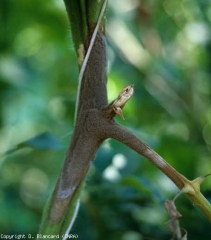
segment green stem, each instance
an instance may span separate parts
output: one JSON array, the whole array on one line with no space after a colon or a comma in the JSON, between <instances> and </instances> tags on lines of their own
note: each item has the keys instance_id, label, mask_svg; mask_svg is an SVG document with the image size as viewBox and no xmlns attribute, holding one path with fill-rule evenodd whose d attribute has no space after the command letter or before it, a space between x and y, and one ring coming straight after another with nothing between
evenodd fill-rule
<instances>
[{"instance_id":1,"label":"green stem","mask_svg":"<svg viewBox=\"0 0 211 240\"><path fill-rule=\"evenodd\" d=\"M92 32L98 20L100 11L105 0L64 0L68 16L70 22L72 37L74 45L75 50L78 56L78 51L81 45L85 45L85 50L87 50L89 43L85 42L92 35ZM100 28L103 33L104 31L106 19L106 12L103 19L100 24Z\"/></svg>"},{"instance_id":2,"label":"green stem","mask_svg":"<svg viewBox=\"0 0 211 240\"><path fill-rule=\"evenodd\" d=\"M206 178L202 177L200 177L191 181L186 179L184 182L184 187L185 188L181 189L185 194L191 201L194 205L198 207L211 222L211 205L208 201L200 191L200 185L203 181Z\"/></svg>"},{"instance_id":3,"label":"green stem","mask_svg":"<svg viewBox=\"0 0 211 240\"><path fill-rule=\"evenodd\" d=\"M84 27L83 16L83 12L81 8L80 1L76 0L64 0L70 24L72 36L73 41L76 52L79 47L79 45L83 43L85 39L85 32L86 24Z\"/></svg>"},{"instance_id":4,"label":"green stem","mask_svg":"<svg viewBox=\"0 0 211 240\"><path fill-rule=\"evenodd\" d=\"M62 235L65 234L66 230L67 230L72 218L73 218L77 204L79 198L84 185L84 181L85 183L84 179L78 188L76 193L72 199L71 203L67 211L63 217L63 219L57 223L53 224L49 223L49 215L52 204L53 194L52 195L50 199L47 202L43 212L42 220L39 232L40 234L47 235L52 234L50 235L55 235L59 234L59 239L62 239Z\"/></svg>"}]
</instances>

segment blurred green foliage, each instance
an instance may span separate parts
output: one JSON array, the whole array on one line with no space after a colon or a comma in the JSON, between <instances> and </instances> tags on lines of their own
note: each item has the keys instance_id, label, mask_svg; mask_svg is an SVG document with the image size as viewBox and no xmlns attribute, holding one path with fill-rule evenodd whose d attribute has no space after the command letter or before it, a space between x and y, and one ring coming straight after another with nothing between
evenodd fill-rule
<instances>
[{"instance_id":1,"label":"blurred green foliage","mask_svg":"<svg viewBox=\"0 0 211 240\"><path fill-rule=\"evenodd\" d=\"M62 0L36 1L16 0L0 0L0 95L1 99L0 110L0 234L37 234L43 207L54 186L62 164L64 156L70 140L73 127L78 71L69 25ZM191 179L211 172L211 104L211 2L200 0L168 0L162 1L116 0L109 3L107 28L108 44L108 71L109 75L108 90L109 100L115 98L123 87L133 83L135 87L135 94L124 109L125 122L117 116L116 120L127 127L150 145L174 167L182 174ZM168 217L163 205L165 200L173 198L178 191L174 184L149 162L121 144L113 140L107 140L99 150L89 173L86 186L81 197L81 207L72 232L77 234L81 240L113 239L127 240L150 239L170 239L171 234L165 227ZM180 221L182 227L188 231L189 240L211 239L210 222L182 195L176 202L177 207L183 216ZM208 177L202 185L202 191L207 198L211 199L211 181Z\"/></svg>"}]
</instances>

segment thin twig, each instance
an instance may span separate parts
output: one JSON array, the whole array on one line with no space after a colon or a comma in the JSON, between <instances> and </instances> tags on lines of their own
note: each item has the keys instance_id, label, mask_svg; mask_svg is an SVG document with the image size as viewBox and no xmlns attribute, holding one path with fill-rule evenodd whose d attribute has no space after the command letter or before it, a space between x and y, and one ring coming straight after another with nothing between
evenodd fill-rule
<instances>
[{"instance_id":1,"label":"thin twig","mask_svg":"<svg viewBox=\"0 0 211 240\"><path fill-rule=\"evenodd\" d=\"M106 129L107 133L111 136L110 137L115 139L123 143L140 154L145 157L150 161L158 168L167 176L177 185L180 190L184 187L185 183L188 183L188 179L187 179L182 175L178 172L170 165L159 155L144 142L137 137L131 132L125 128L116 123L112 125L111 124L110 128Z\"/></svg>"}]
</instances>

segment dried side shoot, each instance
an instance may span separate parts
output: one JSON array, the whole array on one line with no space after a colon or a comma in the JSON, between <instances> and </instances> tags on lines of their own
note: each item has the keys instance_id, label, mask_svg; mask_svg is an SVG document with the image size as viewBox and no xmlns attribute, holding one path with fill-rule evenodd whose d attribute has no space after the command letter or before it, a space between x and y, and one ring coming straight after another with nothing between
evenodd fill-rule
<instances>
[{"instance_id":1,"label":"dried side shoot","mask_svg":"<svg viewBox=\"0 0 211 240\"><path fill-rule=\"evenodd\" d=\"M134 86L135 85L131 84L122 89L117 98L110 103L109 105L104 108L104 116L107 118L112 119L117 113L124 121L124 115L123 117L122 109L126 103L132 96L134 92Z\"/></svg>"},{"instance_id":2,"label":"dried side shoot","mask_svg":"<svg viewBox=\"0 0 211 240\"><path fill-rule=\"evenodd\" d=\"M183 216L181 214L177 209L175 203L176 199L184 192L183 189L173 198L175 199L171 200L166 200L164 204L165 208L167 211L170 218L170 219L166 224L166 225L171 231L173 235L171 239L172 240L176 239L175 238L179 240L186 240L187 238L187 232L185 229L181 229L179 223L179 218Z\"/></svg>"}]
</instances>

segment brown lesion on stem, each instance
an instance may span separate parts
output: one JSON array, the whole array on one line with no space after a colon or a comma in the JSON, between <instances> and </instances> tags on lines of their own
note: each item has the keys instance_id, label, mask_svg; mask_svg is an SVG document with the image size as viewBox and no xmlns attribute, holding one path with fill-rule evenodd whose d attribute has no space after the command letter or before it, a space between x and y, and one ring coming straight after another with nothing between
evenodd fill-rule
<instances>
[{"instance_id":1,"label":"brown lesion on stem","mask_svg":"<svg viewBox=\"0 0 211 240\"><path fill-rule=\"evenodd\" d=\"M67 210L73 204L71 201L77 194L81 184L84 180L97 150L105 139L110 138L116 139L146 158L151 162L172 180L177 185L179 189L183 189L190 181L178 172L144 142L137 137L131 132L115 122L114 118L116 114L120 115L123 119L122 109L133 94L134 86L130 85L124 88L116 99L109 104L107 100L107 72L106 67L107 63L106 52L106 41L103 29L99 27L83 76L80 89L79 101L77 111L77 119L70 145L66 154L64 163L51 200L51 205L48 213L46 216L47 220L47 224L52 225L63 222L66 216ZM189 192L187 195L191 200L195 204L211 219L211 212L210 205L207 204L205 209L205 199L199 194L195 195ZM92 33L91 31L84 44L86 52L89 45Z\"/></svg>"},{"instance_id":2,"label":"brown lesion on stem","mask_svg":"<svg viewBox=\"0 0 211 240\"><path fill-rule=\"evenodd\" d=\"M85 70L81 85L79 102L77 114L77 119L70 145L66 154L64 164L61 171L58 182L53 195L51 211L50 212L50 222L53 223L59 222L63 217L66 210L81 182L85 177L91 163L94 158L95 154L105 137L97 124L100 121L99 116L101 116L100 111L107 103L107 94L106 87L107 79L106 60L107 62L106 53L106 44L105 37L102 32L98 32ZM94 121L96 128L92 128L91 126ZM91 39L89 35L87 39Z\"/></svg>"}]
</instances>

